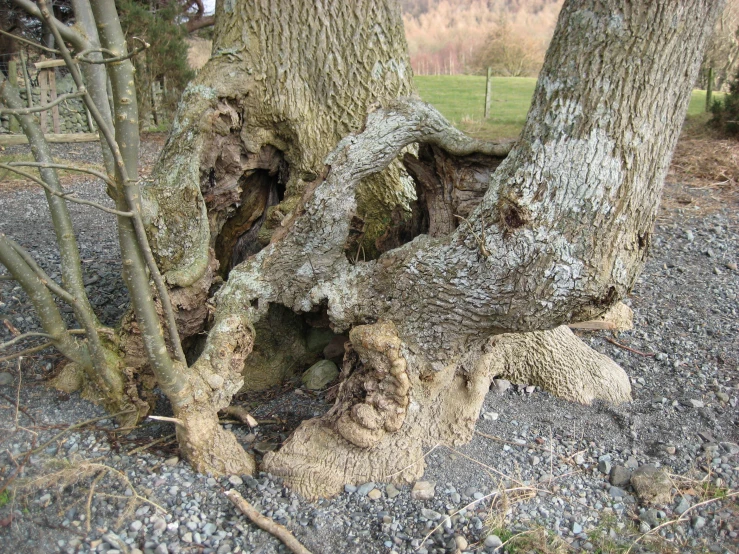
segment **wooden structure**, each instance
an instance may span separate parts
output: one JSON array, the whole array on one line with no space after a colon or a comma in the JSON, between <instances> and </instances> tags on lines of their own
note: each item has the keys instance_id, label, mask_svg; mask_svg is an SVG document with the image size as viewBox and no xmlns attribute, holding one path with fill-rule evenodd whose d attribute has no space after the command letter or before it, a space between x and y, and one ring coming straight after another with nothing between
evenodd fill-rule
<instances>
[{"instance_id":1,"label":"wooden structure","mask_svg":"<svg viewBox=\"0 0 739 554\"><path fill-rule=\"evenodd\" d=\"M54 105L50 109L38 112L40 127L48 142L62 143L67 142L88 142L95 141L99 138L97 133L75 133L65 134L61 133L59 105ZM65 62L60 59L38 61L32 65L39 70L38 80L40 89L40 105L45 106L57 100L56 78L54 68L64 66ZM25 135L11 132L11 134L0 134L0 146L6 146L24 144L28 142ZM21 53L21 59L23 70L23 76L26 86L29 108L33 105L30 87L30 77L27 70L25 60ZM87 115L88 126L92 129L92 119L88 111ZM10 73L15 76L17 86L17 70ZM51 130L49 123L49 112L51 116ZM12 124L13 117L11 123L11 131L16 130ZM15 69L15 62L11 67Z\"/></svg>"}]
</instances>

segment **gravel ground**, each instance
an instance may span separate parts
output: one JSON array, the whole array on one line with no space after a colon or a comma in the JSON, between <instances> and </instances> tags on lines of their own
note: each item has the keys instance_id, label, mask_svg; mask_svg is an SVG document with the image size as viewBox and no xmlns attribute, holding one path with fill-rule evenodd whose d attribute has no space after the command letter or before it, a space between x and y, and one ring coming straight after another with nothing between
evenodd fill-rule
<instances>
[{"instance_id":1,"label":"gravel ground","mask_svg":"<svg viewBox=\"0 0 739 554\"><path fill-rule=\"evenodd\" d=\"M61 360L49 352L24 361L20 378L16 362L0 363L0 479L31 484L14 496L0 493L0 550L21 554L35 552L275 553L288 551L276 539L249 523L226 500L222 491L234 487L262 512L287 526L313 553L417 553L492 552L513 534L522 552L577 551L622 552L639 538L632 551L739 553L739 472L739 318L737 313L739 222L736 197L672 184L668 188L645 271L627 302L635 310L636 328L615 338L603 332L582 334L584 340L622 365L632 378L634 401L627 406L582 406L565 402L533 387L498 381L486 400L473 441L457 449L439 445L428 454L424 481L434 485L432 498L422 499L409 488L377 483L349 486L338 498L308 503L267 474L216 479L194 473L178 456L171 424L151 423L124 437L105 419L53 438L70 424L104 416L102 410L83 399L48 389L43 383ZM104 323L114 324L128 304L120 279L114 223L109 216L72 205L89 291ZM0 194L0 229L28 247L52 276L58 273L58 257L51 243L43 196L34 189L4 186ZM233 425L243 443L259 455L284 439L300 419L320 414L327 406L323 396L289 386L263 394L255 416L274 421L255 430ZM39 328L25 295L13 282L0 281L0 317L24 332ZM95 145L54 145L57 154L69 153L90 164L100 160ZM79 178L71 185L81 198L105 199L99 185ZM143 143L143 164L151 164L162 142L158 140ZM0 326L0 342L12 336L5 326ZM682 515L680 524L659 526Z\"/></svg>"}]
</instances>

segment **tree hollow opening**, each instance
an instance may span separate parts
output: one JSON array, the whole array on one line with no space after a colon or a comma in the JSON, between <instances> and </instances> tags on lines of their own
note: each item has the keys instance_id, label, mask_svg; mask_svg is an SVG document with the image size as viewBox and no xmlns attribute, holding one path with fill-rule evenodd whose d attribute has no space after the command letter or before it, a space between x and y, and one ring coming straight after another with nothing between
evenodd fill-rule
<instances>
[{"instance_id":1,"label":"tree hollow opening","mask_svg":"<svg viewBox=\"0 0 739 554\"><path fill-rule=\"evenodd\" d=\"M225 279L232 268L262 249L267 244L259 235L270 207L276 205L285 198L285 184L278 171L271 171L263 169L256 169L245 173L239 180L238 185L241 191L240 201L223 225L215 241L215 253L219 263L219 273Z\"/></svg>"},{"instance_id":2,"label":"tree hollow opening","mask_svg":"<svg viewBox=\"0 0 739 554\"><path fill-rule=\"evenodd\" d=\"M416 198L410 205L410 211L401 206L397 207L392 211L385 232L371 245L376 257L411 241L416 237L423 234L439 237L452 233L464 219L468 217L481 201L490 184L490 177L504 158L480 153L475 153L464 156L456 156L435 145L420 143L416 155L406 151L402 159L403 166L415 184ZM359 217L354 217L350 229L350 234L345 250L350 262L364 261L364 252L369 249L362 246L365 241L363 227L365 222Z\"/></svg>"}]
</instances>

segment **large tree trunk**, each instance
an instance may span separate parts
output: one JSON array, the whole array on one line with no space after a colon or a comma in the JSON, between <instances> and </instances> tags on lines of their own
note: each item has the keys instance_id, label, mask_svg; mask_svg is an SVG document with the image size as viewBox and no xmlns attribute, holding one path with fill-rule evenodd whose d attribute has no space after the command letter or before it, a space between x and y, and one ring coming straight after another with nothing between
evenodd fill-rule
<instances>
[{"instance_id":1,"label":"large tree trunk","mask_svg":"<svg viewBox=\"0 0 739 554\"><path fill-rule=\"evenodd\" d=\"M317 352L305 339L311 328L303 318L275 304L266 318L214 317L207 299L236 264L263 248L310 187L315 188L322 178L325 157L344 135L360 129L368 111L414 91L399 8L393 1L322 2L276 2L219 2L212 58L183 94L171 134L150 180L143 185L144 217L152 246L178 312L178 327L196 361L187 391L175 403L175 411L184 424L178 427L184 450L196 466L206 471L235 471L241 461L229 462L224 434L217 429L217 413L243 385L256 390L278 383L317 358ZM384 222L397 213L409 213L415 190L399 159L377 172L358 186L359 208L355 222L357 234L347 247L364 255L375 254L374 242L385 230ZM141 368L148 364L141 338L131 317L123 325L122 339L129 366ZM207 324L216 336L220 328L229 337L205 342L201 333ZM328 325L318 313L314 325Z\"/></svg>"},{"instance_id":2,"label":"large tree trunk","mask_svg":"<svg viewBox=\"0 0 739 554\"><path fill-rule=\"evenodd\" d=\"M209 249L231 254L230 266L241 237L252 234L244 254L259 250L234 267L214 300L216 321L198 365L231 355L228 345L240 344L232 369L243 357L276 306L304 316L324 309L333 331L350 333L337 403L326 416L303 423L279 452L265 456L265 466L308 497L336 494L344 483L374 480L408 481L423 473L423 446L469 440L490 380L499 375L539 385L568 399L585 402L598 398L618 403L630 399L629 379L617 365L593 351L560 324L600 316L630 290L646 256L666 170L684 118L705 43L721 3L704 0L667 1L575 0L565 3L537 86L523 135L503 162L507 148L471 140L451 127L434 109L411 98L387 103L387 98L408 92L399 68L408 68L396 50L371 47L403 40L398 28L369 25L341 2L325 13L314 4L232 2L229 22L218 29L212 64L188 91L150 191L150 228L170 284L188 288L208 274ZM391 218L377 260L346 252L363 211L363 188L371 177L393 165L400 155L416 182L415 211ZM322 165L323 136L334 138L356 125L341 118L361 113L371 102L355 102L355 97L376 98L373 86L357 85L354 67L381 76L388 94L369 115L362 131L344 138ZM389 206L407 203L395 178L382 178L369 188ZM358 10L397 23L397 12L358 4ZM281 205L269 208L270 200L283 184L287 193ZM340 35L347 49L325 48ZM233 390L238 379L232 376L223 390ZM305 67L294 67L293 59L304 60ZM261 218L263 230L251 232Z\"/></svg>"},{"instance_id":3,"label":"large tree trunk","mask_svg":"<svg viewBox=\"0 0 739 554\"><path fill-rule=\"evenodd\" d=\"M208 313L205 301L212 283L226 277L231 268L266 245L305 192L320 181L326 156L342 137L360 128L369 109L414 92L399 8L392 0L379 1L364 0L355 2L219 2L212 58L184 93L172 131L149 185L145 189L145 212L152 244L179 309L180 330L185 338L201 332ZM412 182L398 161L364 181L358 190L359 206L355 235L347 248L364 257L376 254L375 241L385 230L384 224L397 212L407 213L414 194ZM299 367L316 358L304 341L305 324L275 310L269 320L257 324L257 355L250 359L245 370L249 388L273 385L286 378L286 368Z\"/></svg>"}]
</instances>

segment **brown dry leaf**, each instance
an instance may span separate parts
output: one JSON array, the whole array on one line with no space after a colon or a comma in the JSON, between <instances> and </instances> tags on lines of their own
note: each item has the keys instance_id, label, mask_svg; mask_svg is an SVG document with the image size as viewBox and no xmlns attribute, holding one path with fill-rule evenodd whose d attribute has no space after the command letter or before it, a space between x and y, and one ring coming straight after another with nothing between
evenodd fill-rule
<instances>
[{"instance_id":1,"label":"brown dry leaf","mask_svg":"<svg viewBox=\"0 0 739 554\"><path fill-rule=\"evenodd\" d=\"M3 323L13 336L16 337L20 335L21 334L19 330L7 319L3 319Z\"/></svg>"}]
</instances>

